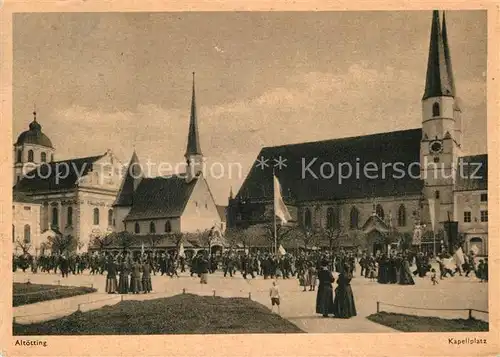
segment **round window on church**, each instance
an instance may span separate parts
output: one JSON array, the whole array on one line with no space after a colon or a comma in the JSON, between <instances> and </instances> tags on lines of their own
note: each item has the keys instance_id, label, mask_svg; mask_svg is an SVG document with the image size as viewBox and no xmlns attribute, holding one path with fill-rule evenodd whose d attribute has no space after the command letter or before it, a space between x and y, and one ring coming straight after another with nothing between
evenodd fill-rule
<instances>
[{"instance_id":1,"label":"round window on church","mask_svg":"<svg viewBox=\"0 0 500 357\"><path fill-rule=\"evenodd\" d=\"M432 143L431 141L430 148L431 152L436 153L440 153L442 150L442 145L441 141L433 141Z\"/></svg>"}]
</instances>

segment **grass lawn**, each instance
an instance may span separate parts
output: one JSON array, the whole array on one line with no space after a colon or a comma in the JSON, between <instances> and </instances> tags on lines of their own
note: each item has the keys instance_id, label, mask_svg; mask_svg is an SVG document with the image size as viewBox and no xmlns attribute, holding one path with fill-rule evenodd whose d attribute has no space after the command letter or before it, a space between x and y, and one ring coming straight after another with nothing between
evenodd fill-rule
<instances>
[{"instance_id":1,"label":"grass lawn","mask_svg":"<svg viewBox=\"0 0 500 357\"><path fill-rule=\"evenodd\" d=\"M13 307L45 301L63 298L92 293L97 291L96 289L88 287L73 287L54 285L42 285L27 283L13 283Z\"/></svg>"},{"instance_id":2,"label":"grass lawn","mask_svg":"<svg viewBox=\"0 0 500 357\"><path fill-rule=\"evenodd\" d=\"M269 309L258 303L246 298L228 298L183 294L171 297L142 301L124 301L112 306L105 306L101 309L85 312L76 312L68 316L50 321L28 325L13 324L13 335L93 335L130 334L212 334L235 333L303 333L297 326L275 314L271 313Z\"/></svg>"},{"instance_id":3,"label":"grass lawn","mask_svg":"<svg viewBox=\"0 0 500 357\"><path fill-rule=\"evenodd\" d=\"M393 313L381 312L367 316L369 320L392 328L404 332L468 332L489 331L489 323L484 321L473 319L443 319L435 317L425 317Z\"/></svg>"}]
</instances>

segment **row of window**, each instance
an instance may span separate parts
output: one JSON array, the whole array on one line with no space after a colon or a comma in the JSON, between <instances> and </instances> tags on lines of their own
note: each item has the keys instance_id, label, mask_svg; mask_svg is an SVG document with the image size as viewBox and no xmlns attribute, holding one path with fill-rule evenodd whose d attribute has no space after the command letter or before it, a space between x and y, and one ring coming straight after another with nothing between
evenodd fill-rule
<instances>
[{"instance_id":1,"label":"row of window","mask_svg":"<svg viewBox=\"0 0 500 357\"><path fill-rule=\"evenodd\" d=\"M28 150L28 162L34 162L34 151L32 150ZM22 161L22 150L18 150L17 153L17 163L21 163ZM42 152L40 157L40 161L43 162L47 162L47 153L43 152ZM54 156L55 155L51 154L51 161L54 161Z\"/></svg>"},{"instance_id":2,"label":"row of window","mask_svg":"<svg viewBox=\"0 0 500 357\"><path fill-rule=\"evenodd\" d=\"M23 239L24 243L31 243L31 229L29 224L26 224L24 227L24 235ZM15 234L16 234L14 225L12 225L12 242L14 243L16 239Z\"/></svg>"},{"instance_id":3,"label":"row of window","mask_svg":"<svg viewBox=\"0 0 500 357\"><path fill-rule=\"evenodd\" d=\"M472 215L471 211L464 211L464 223L471 223L472 221ZM480 221L483 222L488 222L488 211L486 210L481 210L480 213Z\"/></svg>"},{"instance_id":4,"label":"row of window","mask_svg":"<svg viewBox=\"0 0 500 357\"><path fill-rule=\"evenodd\" d=\"M340 210L336 210L332 207L327 209L326 220L326 227L329 229L335 229L340 227L341 218L340 215ZM360 214L358 208L352 206L350 213L350 218L349 225L351 229L359 229L359 216ZM407 225L407 216L405 207L402 203L398 209L398 213L397 220L398 226L403 227ZM310 209L306 208L304 212L304 228L312 228L312 214ZM385 213L383 208L379 203L376 207L375 212L379 218L384 219L385 217Z\"/></svg>"},{"instance_id":5,"label":"row of window","mask_svg":"<svg viewBox=\"0 0 500 357\"><path fill-rule=\"evenodd\" d=\"M157 233L156 230L156 226L155 222L150 222L149 227L149 233L153 234ZM172 231L171 222L169 221L168 221L165 223L164 230L165 233L169 233ZM137 222L135 223L134 232L137 234L141 233L140 226L141 225Z\"/></svg>"},{"instance_id":6,"label":"row of window","mask_svg":"<svg viewBox=\"0 0 500 357\"><path fill-rule=\"evenodd\" d=\"M59 210L57 207L53 207L52 210L52 225L55 226L59 226ZM99 208L94 208L93 213L93 224L95 225L99 225L100 223L100 212ZM68 206L67 211L67 225L70 226L73 224L73 208ZM113 218L113 210L109 208L108 213L108 226L110 226L114 225Z\"/></svg>"}]
</instances>

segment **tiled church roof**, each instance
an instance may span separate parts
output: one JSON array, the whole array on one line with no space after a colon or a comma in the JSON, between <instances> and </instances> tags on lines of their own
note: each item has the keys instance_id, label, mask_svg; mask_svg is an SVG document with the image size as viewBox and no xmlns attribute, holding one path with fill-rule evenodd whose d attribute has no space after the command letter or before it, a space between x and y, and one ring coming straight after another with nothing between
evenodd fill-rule
<instances>
[{"instance_id":1,"label":"tiled church roof","mask_svg":"<svg viewBox=\"0 0 500 357\"><path fill-rule=\"evenodd\" d=\"M421 194L424 182L418 178L420 174L420 143L422 136L422 129L408 130L354 137L263 148L256 159L267 158L269 166L264 168L254 165L238 193L236 198L272 200L273 189L272 172L275 159L285 158L287 167L274 169L282 187L283 196L297 202L316 200L331 200L373 197L398 196ZM352 177L343 179L339 184L338 168L340 163L349 163L353 171ZM324 166L324 176L321 176L320 166L325 163L332 163L335 170L333 177L328 177L331 171L329 167ZM364 173L363 168L368 163L376 166L379 170ZM403 176L391 166L382 171L383 165L393 165L398 163L397 168L405 170ZM310 167L317 179L304 169L313 159L318 159ZM356 174L357 163L359 167L359 175Z\"/></svg>"},{"instance_id":2,"label":"tiled church roof","mask_svg":"<svg viewBox=\"0 0 500 357\"><path fill-rule=\"evenodd\" d=\"M133 204L131 209L125 220L125 221L169 217L177 217L181 216L198 179L193 180L188 183L184 177L177 176L167 177L143 178L132 197Z\"/></svg>"},{"instance_id":3,"label":"tiled church roof","mask_svg":"<svg viewBox=\"0 0 500 357\"><path fill-rule=\"evenodd\" d=\"M44 163L30 172L14 186L14 191L29 192L68 189L76 187L79 179L87 174L92 168L92 164L106 155L101 155L60 161L56 162Z\"/></svg>"}]
</instances>

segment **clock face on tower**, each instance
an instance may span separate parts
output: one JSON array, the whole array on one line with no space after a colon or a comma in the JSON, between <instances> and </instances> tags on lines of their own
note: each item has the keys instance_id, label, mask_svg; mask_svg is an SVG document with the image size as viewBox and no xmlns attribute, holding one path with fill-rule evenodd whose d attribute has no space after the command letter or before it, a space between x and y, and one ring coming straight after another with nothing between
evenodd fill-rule
<instances>
[{"instance_id":1,"label":"clock face on tower","mask_svg":"<svg viewBox=\"0 0 500 357\"><path fill-rule=\"evenodd\" d=\"M435 141L431 141L429 145L430 149L431 152L435 154L440 153L442 152L443 148L442 142L439 140L433 140Z\"/></svg>"}]
</instances>

